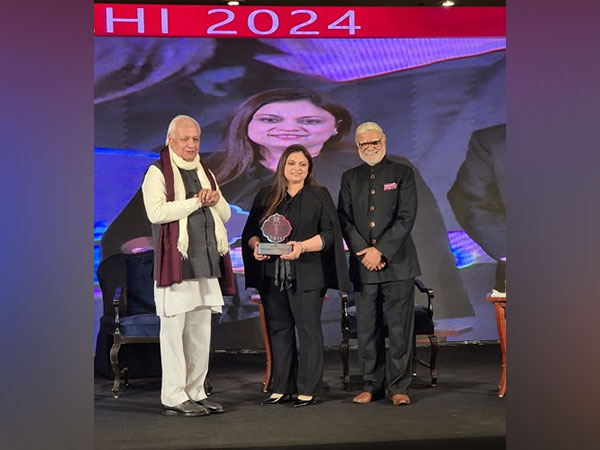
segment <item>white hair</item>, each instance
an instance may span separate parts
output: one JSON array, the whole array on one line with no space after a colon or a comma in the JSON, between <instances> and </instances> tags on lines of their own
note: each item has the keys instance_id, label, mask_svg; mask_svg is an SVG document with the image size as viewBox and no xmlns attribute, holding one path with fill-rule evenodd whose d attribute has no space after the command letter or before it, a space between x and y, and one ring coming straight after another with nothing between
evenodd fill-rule
<instances>
[{"instance_id":1,"label":"white hair","mask_svg":"<svg viewBox=\"0 0 600 450\"><path fill-rule=\"evenodd\" d=\"M197 121L191 117L186 115L177 115L177 116L173 118L168 127L166 139L166 145L170 144L169 143L169 137L174 135L178 122L182 120L188 120L192 122L197 126L199 133L201 133L201 128Z\"/></svg>"},{"instance_id":2,"label":"white hair","mask_svg":"<svg viewBox=\"0 0 600 450\"><path fill-rule=\"evenodd\" d=\"M385 134L382 129L377 123L373 122L363 122L365 123L361 123L356 129L355 136L356 141L358 135L369 131L376 131L380 133L385 138Z\"/></svg>"}]
</instances>

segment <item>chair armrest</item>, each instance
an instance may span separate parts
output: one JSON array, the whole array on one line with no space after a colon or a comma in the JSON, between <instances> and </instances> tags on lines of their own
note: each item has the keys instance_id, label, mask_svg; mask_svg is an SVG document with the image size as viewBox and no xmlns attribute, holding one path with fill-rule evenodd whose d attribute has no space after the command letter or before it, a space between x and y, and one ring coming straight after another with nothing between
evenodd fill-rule
<instances>
[{"instance_id":1,"label":"chair armrest","mask_svg":"<svg viewBox=\"0 0 600 450\"><path fill-rule=\"evenodd\" d=\"M433 308L432 301L434 297L434 293L433 289L426 287L420 280L416 279L415 280L415 284L419 291L427 295L428 299L427 307L429 316L432 317L433 315Z\"/></svg>"},{"instance_id":2,"label":"chair armrest","mask_svg":"<svg viewBox=\"0 0 600 450\"><path fill-rule=\"evenodd\" d=\"M415 284L421 293L426 293L430 299L434 299L434 293L433 289L427 288L420 280L416 279L415 280Z\"/></svg>"},{"instance_id":3,"label":"chair armrest","mask_svg":"<svg viewBox=\"0 0 600 450\"><path fill-rule=\"evenodd\" d=\"M349 300L348 297L348 293L343 291L339 291L341 302L341 322L342 332L349 331L349 323L348 304Z\"/></svg>"},{"instance_id":4,"label":"chair armrest","mask_svg":"<svg viewBox=\"0 0 600 450\"><path fill-rule=\"evenodd\" d=\"M118 328L120 324L120 311L121 307L122 289L121 287L117 287L114 294L113 298L114 316L114 320L115 326L118 330Z\"/></svg>"}]
</instances>

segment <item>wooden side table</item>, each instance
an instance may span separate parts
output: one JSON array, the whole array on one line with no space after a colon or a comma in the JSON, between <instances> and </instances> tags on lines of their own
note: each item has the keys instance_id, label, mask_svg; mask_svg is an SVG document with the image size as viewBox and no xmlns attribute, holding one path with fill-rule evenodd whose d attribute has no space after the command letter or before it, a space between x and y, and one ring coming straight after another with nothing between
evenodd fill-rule
<instances>
[{"instance_id":1,"label":"wooden side table","mask_svg":"<svg viewBox=\"0 0 600 450\"><path fill-rule=\"evenodd\" d=\"M499 387L498 396L502 398L506 392L506 317L505 313L506 301L506 296L502 297L495 297L488 295L485 299L494 304L496 319L502 356L502 368L501 377L499 383Z\"/></svg>"}]
</instances>

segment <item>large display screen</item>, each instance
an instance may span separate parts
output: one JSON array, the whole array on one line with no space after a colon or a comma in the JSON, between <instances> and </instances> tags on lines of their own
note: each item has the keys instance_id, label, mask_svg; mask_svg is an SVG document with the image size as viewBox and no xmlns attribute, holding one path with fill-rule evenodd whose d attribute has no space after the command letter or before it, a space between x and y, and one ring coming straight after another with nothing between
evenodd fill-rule
<instances>
[{"instance_id":1,"label":"large display screen","mask_svg":"<svg viewBox=\"0 0 600 450\"><path fill-rule=\"evenodd\" d=\"M497 284L496 275L505 258L504 159L502 136L506 119L504 8L472 8L228 7L95 4L94 56L95 78L95 234L96 264L117 252L138 252L150 245L150 225L144 211L140 189L144 174L164 145L169 121L179 113L194 117L202 127L200 157L212 169L234 213L227 226L238 292L227 298L212 345L217 348L260 348L260 335L243 332L257 324L258 306L250 301L253 291L244 289L240 234L257 190L274 182L273 156L292 143L320 147L314 160L317 182L327 187L336 201L343 172L360 164L353 130L360 122L375 121L385 130L389 158L412 166L416 173L419 203L413 235L423 274L421 280L436 291L435 310L436 331L443 340L498 339L492 307L484 299ZM340 335L338 294L330 290L322 315L326 345L339 345ZM499 142L485 143L488 127ZM230 331L219 334L219 326Z\"/></svg>"}]
</instances>

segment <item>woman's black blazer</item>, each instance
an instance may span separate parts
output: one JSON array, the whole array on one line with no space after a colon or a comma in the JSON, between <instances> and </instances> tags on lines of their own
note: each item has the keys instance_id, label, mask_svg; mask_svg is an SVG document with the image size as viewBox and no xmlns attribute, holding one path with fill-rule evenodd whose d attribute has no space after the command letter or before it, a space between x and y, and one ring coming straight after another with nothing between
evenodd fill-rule
<instances>
[{"instance_id":1,"label":"woman's black blazer","mask_svg":"<svg viewBox=\"0 0 600 450\"><path fill-rule=\"evenodd\" d=\"M311 185L305 185L302 192L300 221L293 228L290 240L300 241L308 239L319 233L320 218L322 214L327 214L333 225L333 244L323 251L302 253L296 262L296 289L302 291L323 288L328 288L348 291L350 287L347 265L343 247L342 235L337 212L330 194L326 187ZM246 287L261 288L264 278L265 264L256 260L248 244L248 240L253 236L259 236L263 242L267 242L261 233L259 220L267 206L266 203L271 187L260 189L255 198L242 234L242 253L245 271L245 279Z\"/></svg>"}]
</instances>

